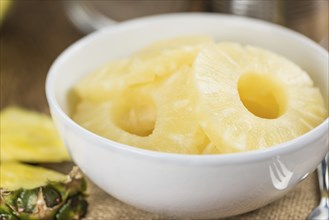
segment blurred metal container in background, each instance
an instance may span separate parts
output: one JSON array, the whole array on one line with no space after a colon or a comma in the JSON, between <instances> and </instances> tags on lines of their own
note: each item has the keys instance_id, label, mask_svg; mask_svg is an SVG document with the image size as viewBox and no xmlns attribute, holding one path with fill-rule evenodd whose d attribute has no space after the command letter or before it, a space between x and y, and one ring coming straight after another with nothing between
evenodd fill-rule
<instances>
[{"instance_id":1,"label":"blurred metal container in background","mask_svg":"<svg viewBox=\"0 0 329 220\"><path fill-rule=\"evenodd\" d=\"M256 18L269 21L275 23L291 28L305 35L318 42L322 41L321 44L328 44L328 0L210 0L210 9L214 12L226 13ZM328 45L326 45L328 49Z\"/></svg>"},{"instance_id":2,"label":"blurred metal container in background","mask_svg":"<svg viewBox=\"0 0 329 220\"><path fill-rule=\"evenodd\" d=\"M156 0L116 0L100 1L76 0L74 1L64 1L65 7L68 15L70 19L79 30L85 33L87 33L106 27L106 26L115 24L116 22L143 16L150 15L167 13L178 12L186 12L191 10L191 0Z\"/></svg>"},{"instance_id":3,"label":"blurred metal container in background","mask_svg":"<svg viewBox=\"0 0 329 220\"><path fill-rule=\"evenodd\" d=\"M329 0L107 0L109 1L101 0L73 0L71 1L64 1L65 7L68 15L70 19L79 30L85 33L89 33L96 30L121 21L133 18L149 15L177 12L204 11L231 14L256 18L279 24L288 27L297 31L320 43L328 49L328 6Z\"/></svg>"}]
</instances>

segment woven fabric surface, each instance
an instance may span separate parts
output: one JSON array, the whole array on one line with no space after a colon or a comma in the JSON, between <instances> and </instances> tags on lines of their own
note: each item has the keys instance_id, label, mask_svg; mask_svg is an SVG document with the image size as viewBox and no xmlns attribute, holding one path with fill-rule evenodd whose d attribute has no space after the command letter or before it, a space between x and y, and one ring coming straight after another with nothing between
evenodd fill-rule
<instances>
[{"instance_id":1,"label":"woven fabric surface","mask_svg":"<svg viewBox=\"0 0 329 220\"><path fill-rule=\"evenodd\" d=\"M284 197L276 201L257 210L237 216L226 218L223 220L300 220L304 220L311 211L317 204L319 197L316 174L314 173L300 183ZM85 218L89 220L165 220L169 220L174 219L168 217L156 214L145 212L123 203L109 195L91 183L89 185L89 192L90 212Z\"/></svg>"}]
</instances>

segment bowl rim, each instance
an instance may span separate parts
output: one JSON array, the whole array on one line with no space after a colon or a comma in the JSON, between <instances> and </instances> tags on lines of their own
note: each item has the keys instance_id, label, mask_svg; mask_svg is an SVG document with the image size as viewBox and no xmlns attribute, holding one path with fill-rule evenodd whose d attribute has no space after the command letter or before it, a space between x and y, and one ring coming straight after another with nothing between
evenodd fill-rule
<instances>
[{"instance_id":1,"label":"bowl rim","mask_svg":"<svg viewBox=\"0 0 329 220\"><path fill-rule=\"evenodd\" d=\"M294 151L297 151L320 138L327 132L329 132L329 119L328 117L320 124L308 132L294 139L268 148L236 153L222 154L200 155L171 153L154 151L127 145L111 140L96 134L82 127L67 115L60 106L56 98L55 91L55 78L58 72L57 68L78 49L89 44L99 37L99 35L110 34L119 30L139 26L151 24L165 19L169 20L184 19L196 19L200 18L213 19L223 19L236 20L243 23L249 23L281 32L286 34L307 44L323 56L328 56L328 52L323 48L310 39L301 34L282 26L265 21L256 19L233 15L229 15L198 12L188 12L186 13L173 13L158 15L147 16L129 20L120 23L116 25L101 29L85 36L75 42L65 49L55 60L52 64L48 72L46 79L46 97L52 114L56 113L66 125L70 127L84 137L98 143L102 147L126 154L135 155L151 158L158 160L171 161L193 164L208 164L218 165L231 164L239 162L245 162L265 160Z\"/></svg>"}]
</instances>

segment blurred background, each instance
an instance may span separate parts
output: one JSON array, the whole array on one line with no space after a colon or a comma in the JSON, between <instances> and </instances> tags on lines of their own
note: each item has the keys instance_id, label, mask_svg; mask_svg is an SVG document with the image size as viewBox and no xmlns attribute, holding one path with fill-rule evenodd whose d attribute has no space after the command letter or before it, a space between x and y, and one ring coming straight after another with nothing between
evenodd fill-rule
<instances>
[{"instance_id":1,"label":"blurred background","mask_svg":"<svg viewBox=\"0 0 329 220\"><path fill-rule=\"evenodd\" d=\"M133 18L155 14L179 12L203 12L233 14L257 18L280 24L300 32L328 48L328 0L106 0L91 1L85 0L79 1L33 0L0 0L1 4L0 10L1 56L1 98L0 107L16 104L40 110L47 111L47 105L44 93L44 83L47 71L55 58L67 47L72 43L90 32L103 28L109 25L114 25L118 22Z\"/></svg>"},{"instance_id":2,"label":"blurred background","mask_svg":"<svg viewBox=\"0 0 329 220\"><path fill-rule=\"evenodd\" d=\"M149 15L178 12L203 12L233 14L261 19L282 25L297 31L312 39L328 49L328 0L93 0L74 1L40 0L0 0L0 79L1 86L0 109L11 105L15 105L48 113L48 107L45 95L45 81L47 73L52 63L61 52L71 44L91 32L128 19ZM233 219L267 219L268 213L273 213L273 219L282 219L290 209L297 210L298 216L294 215L289 219L305 219L309 212L317 205L319 198L317 191L318 187L315 174L305 181L284 198L260 210ZM111 219L120 219L120 215L125 215L127 220L131 214L136 214L143 219L162 219L161 217L144 213L122 204L113 198L105 194L95 186L91 191L90 200L104 201L102 206L98 203L91 203L93 211L89 213L89 219L97 219L99 212L108 217L115 212ZM299 201L307 201L307 205L299 206ZM122 211L122 206L126 211Z\"/></svg>"},{"instance_id":3,"label":"blurred background","mask_svg":"<svg viewBox=\"0 0 329 220\"><path fill-rule=\"evenodd\" d=\"M87 34L98 29L129 19L148 15L178 12L203 12L233 14L257 18L283 25L300 32L328 48L328 0L106 0L91 1L85 0L81 1L31 0L0 0L1 4L0 10L1 56L1 99L0 108L12 104L17 104L46 111L47 107L44 92L44 83L47 72L53 60L67 47L72 43Z\"/></svg>"},{"instance_id":4,"label":"blurred background","mask_svg":"<svg viewBox=\"0 0 329 220\"><path fill-rule=\"evenodd\" d=\"M283 25L300 32L317 41L322 40L328 31L328 0L170 0L165 1L157 0L153 1L147 0L122 0L120 1L65 1L65 7L72 22L84 33L88 33L93 31L124 20L144 16L164 13L183 12L198 11L219 13L232 14L251 17L260 19Z\"/></svg>"}]
</instances>

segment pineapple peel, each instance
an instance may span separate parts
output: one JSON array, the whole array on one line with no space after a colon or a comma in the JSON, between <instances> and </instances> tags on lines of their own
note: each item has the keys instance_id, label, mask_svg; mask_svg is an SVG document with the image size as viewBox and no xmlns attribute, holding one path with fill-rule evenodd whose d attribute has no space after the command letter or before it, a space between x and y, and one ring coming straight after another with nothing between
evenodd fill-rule
<instances>
[{"instance_id":1,"label":"pineapple peel","mask_svg":"<svg viewBox=\"0 0 329 220\"><path fill-rule=\"evenodd\" d=\"M1 131L1 161L6 161L11 160L29 162L61 162L70 160L68 153L64 146L50 117L44 114L15 107L7 107L1 111L0 117Z\"/></svg>"},{"instance_id":2,"label":"pineapple peel","mask_svg":"<svg viewBox=\"0 0 329 220\"><path fill-rule=\"evenodd\" d=\"M63 219L82 219L86 214L88 206L86 199L86 181L83 177L78 168L75 166L68 176L58 172L41 167L29 165L12 161L7 161L0 164L0 210L0 219L52 219L56 220Z\"/></svg>"},{"instance_id":3,"label":"pineapple peel","mask_svg":"<svg viewBox=\"0 0 329 220\"><path fill-rule=\"evenodd\" d=\"M174 153L197 154L208 154L231 153L266 148L295 138L312 129L323 121L328 116L322 96L307 73L294 63L283 57L267 50L252 46L245 46L232 42L222 42L216 43L208 36L189 36L155 42L126 59L114 61L80 80L73 88L79 100L72 115L73 119L85 128L114 141L151 150Z\"/></svg>"}]
</instances>

